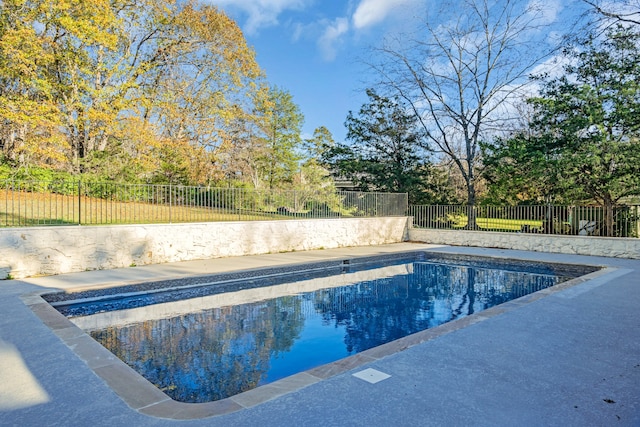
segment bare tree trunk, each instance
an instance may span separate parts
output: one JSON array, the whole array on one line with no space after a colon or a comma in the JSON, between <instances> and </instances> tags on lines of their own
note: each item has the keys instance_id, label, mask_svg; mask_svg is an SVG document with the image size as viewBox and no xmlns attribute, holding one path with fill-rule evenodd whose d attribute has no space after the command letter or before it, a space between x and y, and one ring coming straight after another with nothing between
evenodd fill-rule
<instances>
[{"instance_id":1,"label":"bare tree trunk","mask_svg":"<svg viewBox=\"0 0 640 427\"><path fill-rule=\"evenodd\" d=\"M477 220L477 213L475 204L476 202L476 192L475 185L473 181L469 179L467 182L467 189L468 197L467 201L468 213L468 222L466 228L470 230L474 230L478 229Z\"/></svg>"},{"instance_id":2,"label":"bare tree trunk","mask_svg":"<svg viewBox=\"0 0 640 427\"><path fill-rule=\"evenodd\" d=\"M604 216L603 221L604 229L602 235L609 237L615 236L615 232L614 227L615 223L614 216L614 204L611 198L607 197L604 202Z\"/></svg>"}]
</instances>

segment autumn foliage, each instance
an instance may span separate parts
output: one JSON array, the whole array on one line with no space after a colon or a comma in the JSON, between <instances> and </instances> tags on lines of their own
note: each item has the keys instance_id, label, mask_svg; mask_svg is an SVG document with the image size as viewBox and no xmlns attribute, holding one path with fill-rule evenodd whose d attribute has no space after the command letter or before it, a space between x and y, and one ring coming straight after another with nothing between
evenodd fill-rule
<instances>
[{"instance_id":1,"label":"autumn foliage","mask_svg":"<svg viewBox=\"0 0 640 427\"><path fill-rule=\"evenodd\" d=\"M192 1L166 0L142 0L134 2L119 0L3 0L0 5L0 162L15 168L44 167L60 171L88 174L111 180L131 180L149 182L212 183L230 174L226 151L232 150L238 135L262 136L249 131L261 127L255 104L260 92L265 90L264 76L240 29L234 21L217 8Z\"/></svg>"}]
</instances>

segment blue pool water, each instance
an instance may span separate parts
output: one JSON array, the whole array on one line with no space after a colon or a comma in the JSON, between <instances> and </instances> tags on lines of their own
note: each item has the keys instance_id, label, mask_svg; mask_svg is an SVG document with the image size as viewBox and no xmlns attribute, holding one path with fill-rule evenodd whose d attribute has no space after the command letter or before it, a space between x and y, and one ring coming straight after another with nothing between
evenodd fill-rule
<instances>
[{"instance_id":1,"label":"blue pool water","mask_svg":"<svg viewBox=\"0 0 640 427\"><path fill-rule=\"evenodd\" d=\"M413 255L405 259L397 259L364 264L359 268L326 269L337 274L325 277L317 271L291 282L280 278L270 287L246 286L241 279L231 292L198 295L191 298L152 303L144 299L163 300L157 294L129 296L60 307L77 324L103 345L175 400L186 402L204 402L218 400L357 353L554 285L578 274L542 265L503 268L480 260L437 260Z\"/></svg>"}]
</instances>

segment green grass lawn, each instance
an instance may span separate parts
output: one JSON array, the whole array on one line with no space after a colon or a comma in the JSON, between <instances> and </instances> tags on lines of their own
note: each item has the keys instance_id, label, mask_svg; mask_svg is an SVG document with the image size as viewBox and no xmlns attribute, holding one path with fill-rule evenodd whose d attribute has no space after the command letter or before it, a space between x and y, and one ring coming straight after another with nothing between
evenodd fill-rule
<instances>
[{"instance_id":1,"label":"green grass lawn","mask_svg":"<svg viewBox=\"0 0 640 427\"><path fill-rule=\"evenodd\" d=\"M543 224L542 220L509 219L496 218L476 217L476 223L478 228L483 230L506 231L520 231L525 226L532 230L542 230ZM462 229L467 227L468 223L468 217L460 215L453 216L449 216L448 221L451 227L457 229Z\"/></svg>"},{"instance_id":2,"label":"green grass lawn","mask_svg":"<svg viewBox=\"0 0 640 427\"><path fill-rule=\"evenodd\" d=\"M138 202L125 202L73 195L33 192L8 192L0 191L0 227L84 224L82 225L173 223L227 221L240 221L296 218L296 213L282 214L277 212L276 208L261 210L230 210L193 206L175 206ZM520 220L478 217L476 222L479 229L501 231L520 231L524 225L533 230L542 230L542 220ZM468 218L463 215L449 215L446 221L447 227L461 229L467 226ZM301 218L306 215L301 213Z\"/></svg>"},{"instance_id":3,"label":"green grass lawn","mask_svg":"<svg viewBox=\"0 0 640 427\"><path fill-rule=\"evenodd\" d=\"M219 221L242 221L264 219L290 219L292 215L282 215L275 212L268 212L241 210L233 212L221 209L193 206L174 206L137 202L124 202L95 198L47 193L19 192L0 192L0 227L49 225L94 224L131 224L154 223L204 222Z\"/></svg>"},{"instance_id":4,"label":"green grass lawn","mask_svg":"<svg viewBox=\"0 0 640 427\"><path fill-rule=\"evenodd\" d=\"M520 231L525 224L531 229L537 229L542 230L543 222L534 220L515 220L496 218L477 218L476 222L479 228L490 230L497 230Z\"/></svg>"}]
</instances>

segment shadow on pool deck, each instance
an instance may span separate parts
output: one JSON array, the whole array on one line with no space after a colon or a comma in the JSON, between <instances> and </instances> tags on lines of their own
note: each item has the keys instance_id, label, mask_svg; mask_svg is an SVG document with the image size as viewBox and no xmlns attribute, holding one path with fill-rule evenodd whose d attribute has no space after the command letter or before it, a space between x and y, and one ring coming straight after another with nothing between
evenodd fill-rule
<instances>
[{"instance_id":1,"label":"shadow on pool deck","mask_svg":"<svg viewBox=\"0 0 640 427\"><path fill-rule=\"evenodd\" d=\"M184 425L422 425L640 425L640 341L638 337L640 294L640 261L474 248L444 247L408 243L402 244L220 259L71 274L0 283L0 359L0 425L117 425ZM222 401L203 404L188 404L171 401L34 294L55 288L74 290L229 271L403 251L424 250L515 259L595 265L607 267L601 271L367 351ZM370 368L390 376L373 384L352 375Z\"/></svg>"}]
</instances>

